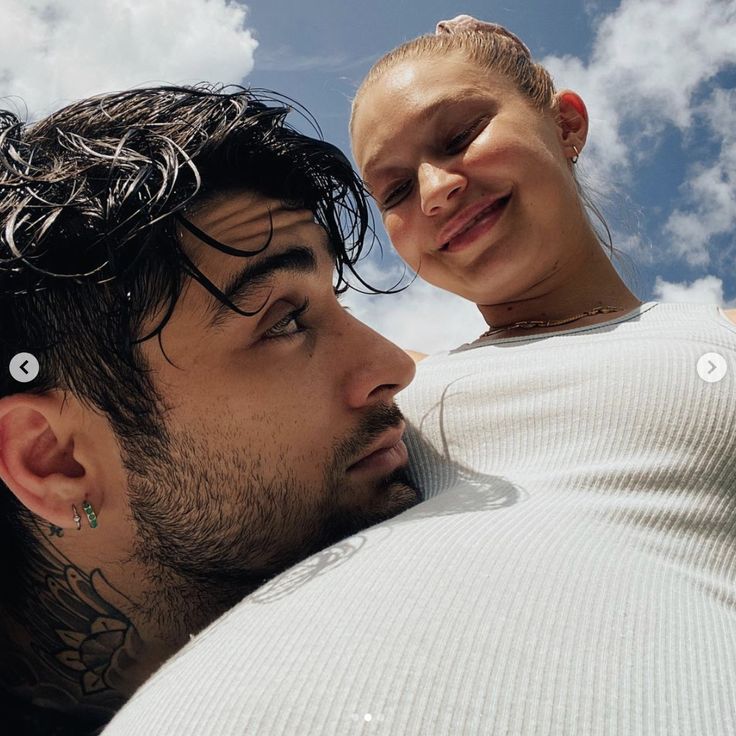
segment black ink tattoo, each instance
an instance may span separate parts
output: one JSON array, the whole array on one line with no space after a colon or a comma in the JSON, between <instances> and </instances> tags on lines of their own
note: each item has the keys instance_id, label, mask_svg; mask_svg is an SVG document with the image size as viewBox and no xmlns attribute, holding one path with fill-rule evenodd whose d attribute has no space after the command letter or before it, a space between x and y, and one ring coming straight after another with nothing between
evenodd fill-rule
<instances>
[{"instance_id":1,"label":"black ink tattoo","mask_svg":"<svg viewBox=\"0 0 736 736\"><path fill-rule=\"evenodd\" d=\"M62 537L64 536L64 530L61 528L50 523L49 536L53 536Z\"/></svg>"},{"instance_id":2,"label":"black ink tattoo","mask_svg":"<svg viewBox=\"0 0 736 736\"><path fill-rule=\"evenodd\" d=\"M99 567L88 573L75 566L47 538L42 550L29 561L29 574L34 595L27 608L23 624L32 635L31 649L47 672L36 679L39 687L62 687L66 695L81 705L87 704L113 712L124 703L127 682L126 671L138 661L143 646L137 631L126 611L133 611L134 605L127 597L111 585Z\"/></svg>"}]
</instances>

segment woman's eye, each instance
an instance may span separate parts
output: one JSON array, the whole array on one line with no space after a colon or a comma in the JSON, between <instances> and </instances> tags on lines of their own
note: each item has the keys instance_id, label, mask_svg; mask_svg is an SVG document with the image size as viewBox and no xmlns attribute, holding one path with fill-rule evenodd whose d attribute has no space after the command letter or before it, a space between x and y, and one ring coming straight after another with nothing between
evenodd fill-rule
<instances>
[{"instance_id":1,"label":"woman's eye","mask_svg":"<svg viewBox=\"0 0 736 736\"><path fill-rule=\"evenodd\" d=\"M389 192L383 199L381 203L381 208L384 210L391 208L400 202L408 193L412 183L408 180L403 182Z\"/></svg>"},{"instance_id":2,"label":"woman's eye","mask_svg":"<svg viewBox=\"0 0 736 736\"><path fill-rule=\"evenodd\" d=\"M470 143L473 133L479 129L482 120L476 120L469 126L453 137L447 142L446 147L447 152L451 153L455 153L460 151Z\"/></svg>"},{"instance_id":3,"label":"woman's eye","mask_svg":"<svg viewBox=\"0 0 736 736\"><path fill-rule=\"evenodd\" d=\"M304 303L299 307L290 312L264 332L264 338L271 339L294 336L299 333L304 329L299 320L302 315L307 311L309 304L308 300L305 299Z\"/></svg>"}]
</instances>

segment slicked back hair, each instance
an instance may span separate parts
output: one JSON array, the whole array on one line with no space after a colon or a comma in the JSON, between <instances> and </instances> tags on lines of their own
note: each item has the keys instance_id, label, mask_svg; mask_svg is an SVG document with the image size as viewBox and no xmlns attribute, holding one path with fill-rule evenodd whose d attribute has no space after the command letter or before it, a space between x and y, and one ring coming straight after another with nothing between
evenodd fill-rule
<instances>
[{"instance_id":1,"label":"slicked back hair","mask_svg":"<svg viewBox=\"0 0 736 736\"><path fill-rule=\"evenodd\" d=\"M543 66L534 62L528 48L519 38L503 27L486 23L484 27L438 34L428 34L409 40L385 54L372 66L359 88L353 102L351 125L364 90L383 75L387 70L404 61L419 58L439 58L458 51L476 65L507 78L539 109L551 108L554 104L555 89L551 76Z\"/></svg>"}]
</instances>

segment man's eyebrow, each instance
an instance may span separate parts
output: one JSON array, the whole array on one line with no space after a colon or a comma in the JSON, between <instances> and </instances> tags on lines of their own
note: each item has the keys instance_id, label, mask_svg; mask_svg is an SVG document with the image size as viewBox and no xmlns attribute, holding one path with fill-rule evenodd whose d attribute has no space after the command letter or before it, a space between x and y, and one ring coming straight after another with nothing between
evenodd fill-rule
<instances>
[{"instance_id":1,"label":"man's eyebrow","mask_svg":"<svg viewBox=\"0 0 736 736\"><path fill-rule=\"evenodd\" d=\"M221 289L226 301L213 296L210 309L211 316L210 320L211 326L215 326L230 314L235 314L227 302L238 306L248 300L251 294L270 282L279 272L302 273L313 273L317 271L317 263L313 250L305 246L296 246L276 254L260 258L256 262L248 264L231 278Z\"/></svg>"}]
</instances>

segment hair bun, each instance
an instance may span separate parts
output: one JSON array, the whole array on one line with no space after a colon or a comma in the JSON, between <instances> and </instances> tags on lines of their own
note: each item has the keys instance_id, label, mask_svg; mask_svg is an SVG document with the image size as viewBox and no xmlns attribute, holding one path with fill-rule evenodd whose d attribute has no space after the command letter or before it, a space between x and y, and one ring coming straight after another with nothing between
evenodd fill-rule
<instances>
[{"instance_id":1,"label":"hair bun","mask_svg":"<svg viewBox=\"0 0 736 736\"><path fill-rule=\"evenodd\" d=\"M514 34L501 25L479 20L468 15L462 14L450 20L444 20L437 23L435 31L436 35L461 33L478 31L498 34L508 38L521 48L526 56L531 57L531 53L527 46Z\"/></svg>"}]
</instances>

